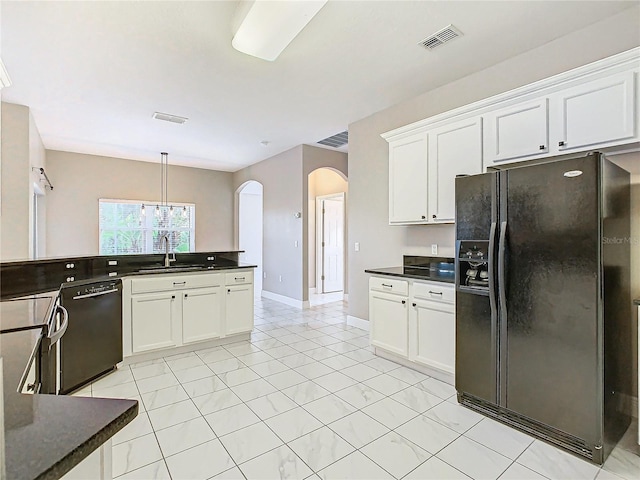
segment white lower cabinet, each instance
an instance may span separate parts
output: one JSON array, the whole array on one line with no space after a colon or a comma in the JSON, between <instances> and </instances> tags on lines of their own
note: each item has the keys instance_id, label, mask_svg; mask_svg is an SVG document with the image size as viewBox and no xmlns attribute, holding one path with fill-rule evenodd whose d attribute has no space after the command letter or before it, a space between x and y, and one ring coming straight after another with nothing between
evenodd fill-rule
<instances>
[{"instance_id":1,"label":"white lower cabinet","mask_svg":"<svg viewBox=\"0 0 640 480\"><path fill-rule=\"evenodd\" d=\"M123 353L125 357L137 354L202 342L240 333L250 332L253 328L253 271L240 269L231 271L220 271L213 273L198 273L163 275L155 274L151 275L125 278L123 282Z\"/></svg>"},{"instance_id":2,"label":"white lower cabinet","mask_svg":"<svg viewBox=\"0 0 640 480\"><path fill-rule=\"evenodd\" d=\"M253 284L245 284L243 285L235 285L226 287L226 316L225 333L229 335L253 330L254 317L253 310Z\"/></svg>"},{"instance_id":3,"label":"white lower cabinet","mask_svg":"<svg viewBox=\"0 0 640 480\"><path fill-rule=\"evenodd\" d=\"M206 288L194 289L182 292L182 343L186 344L210 339L219 337L221 333L222 299L222 287L212 287Z\"/></svg>"},{"instance_id":4,"label":"white lower cabinet","mask_svg":"<svg viewBox=\"0 0 640 480\"><path fill-rule=\"evenodd\" d=\"M452 374L455 374L455 312L453 306L439 303L417 300L412 303L412 310L410 314L410 330L414 332L409 358L410 360L420 364L436 368Z\"/></svg>"},{"instance_id":5,"label":"white lower cabinet","mask_svg":"<svg viewBox=\"0 0 640 480\"><path fill-rule=\"evenodd\" d=\"M380 292L370 289L369 304L370 302L371 344L375 346L404 357L408 357L408 320L407 297L391 293Z\"/></svg>"},{"instance_id":6,"label":"white lower cabinet","mask_svg":"<svg viewBox=\"0 0 640 480\"><path fill-rule=\"evenodd\" d=\"M176 346L178 341L175 325L176 315L176 292L169 291L160 293L140 294L131 297L131 311L132 349L134 353L138 353L161 348L167 348Z\"/></svg>"},{"instance_id":7,"label":"white lower cabinet","mask_svg":"<svg viewBox=\"0 0 640 480\"><path fill-rule=\"evenodd\" d=\"M112 441L110 438L102 445L67 473L61 477L64 480L112 480Z\"/></svg>"},{"instance_id":8,"label":"white lower cabinet","mask_svg":"<svg viewBox=\"0 0 640 480\"><path fill-rule=\"evenodd\" d=\"M389 280L385 280L380 277L372 277L370 281L369 302L371 329L370 339L373 346L444 375L443 379L452 381L455 373L455 291L453 285L439 282L423 282L415 280L400 281L393 279L394 290L399 290L398 281L407 284L408 289L402 294L379 291L381 285L390 285Z\"/></svg>"}]
</instances>

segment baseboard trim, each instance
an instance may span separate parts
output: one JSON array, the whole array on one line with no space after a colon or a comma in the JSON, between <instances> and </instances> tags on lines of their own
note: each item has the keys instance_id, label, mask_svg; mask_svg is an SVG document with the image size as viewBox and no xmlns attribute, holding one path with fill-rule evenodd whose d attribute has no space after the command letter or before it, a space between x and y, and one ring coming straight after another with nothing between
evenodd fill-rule
<instances>
[{"instance_id":1,"label":"baseboard trim","mask_svg":"<svg viewBox=\"0 0 640 480\"><path fill-rule=\"evenodd\" d=\"M270 291L262 290L262 297L272 300L277 301L281 303L301 309L309 308L309 301L302 301L289 297L271 292Z\"/></svg>"},{"instance_id":2,"label":"baseboard trim","mask_svg":"<svg viewBox=\"0 0 640 480\"><path fill-rule=\"evenodd\" d=\"M347 318L347 324L368 331L370 331L370 322L366 320L354 316L348 315Z\"/></svg>"}]
</instances>

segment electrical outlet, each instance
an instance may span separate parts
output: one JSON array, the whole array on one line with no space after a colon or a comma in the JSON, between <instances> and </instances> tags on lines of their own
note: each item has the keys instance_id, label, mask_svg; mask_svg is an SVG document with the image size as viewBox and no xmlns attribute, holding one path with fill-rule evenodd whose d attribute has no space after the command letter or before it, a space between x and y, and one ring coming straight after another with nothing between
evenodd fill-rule
<instances>
[{"instance_id":1,"label":"electrical outlet","mask_svg":"<svg viewBox=\"0 0 640 480\"><path fill-rule=\"evenodd\" d=\"M298 240L294 241L294 247L296 247L297 249L298 245L298 241L296 241Z\"/></svg>"},{"instance_id":2,"label":"electrical outlet","mask_svg":"<svg viewBox=\"0 0 640 480\"><path fill-rule=\"evenodd\" d=\"M431 247L431 252L433 255L437 255L438 253L438 245L436 244L432 244Z\"/></svg>"},{"instance_id":3,"label":"electrical outlet","mask_svg":"<svg viewBox=\"0 0 640 480\"><path fill-rule=\"evenodd\" d=\"M359 242L355 242L354 245L354 251L358 252L359 250L360 252L360 244Z\"/></svg>"},{"instance_id":4,"label":"electrical outlet","mask_svg":"<svg viewBox=\"0 0 640 480\"><path fill-rule=\"evenodd\" d=\"M282 275L279 275L279 282L282 282Z\"/></svg>"},{"instance_id":5,"label":"electrical outlet","mask_svg":"<svg viewBox=\"0 0 640 480\"><path fill-rule=\"evenodd\" d=\"M267 277L267 272L265 272L267 271L263 272L263 278L266 279Z\"/></svg>"}]
</instances>

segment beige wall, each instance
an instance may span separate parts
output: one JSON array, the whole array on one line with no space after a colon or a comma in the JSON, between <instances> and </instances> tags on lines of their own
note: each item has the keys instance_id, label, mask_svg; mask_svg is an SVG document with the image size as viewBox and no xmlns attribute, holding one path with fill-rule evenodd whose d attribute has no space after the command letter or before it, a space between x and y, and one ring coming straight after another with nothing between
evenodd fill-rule
<instances>
[{"instance_id":1,"label":"beige wall","mask_svg":"<svg viewBox=\"0 0 640 480\"><path fill-rule=\"evenodd\" d=\"M348 188L348 183L341 175L330 169L326 168L322 168L314 171L309 174L308 179L308 242L309 261L308 272L309 289L316 288L316 267L317 263L316 246L316 197L338 193L346 193ZM347 279L345 274L345 288ZM346 216L345 218L345 227L346 225Z\"/></svg>"},{"instance_id":2,"label":"beige wall","mask_svg":"<svg viewBox=\"0 0 640 480\"><path fill-rule=\"evenodd\" d=\"M631 173L631 220L630 243L631 263L630 267L631 271L631 295L632 299L640 299L640 152L634 153L608 157L614 162ZM638 367L637 361L638 357L638 311L637 305L632 307L632 320L631 324L632 334L628 344L626 345L625 350L630 352L630 356L633 360L632 369L634 373L633 378L633 386L632 391L633 395L637 395Z\"/></svg>"},{"instance_id":3,"label":"beige wall","mask_svg":"<svg viewBox=\"0 0 640 480\"><path fill-rule=\"evenodd\" d=\"M0 259L4 261L32 258L34 253L32 239L34 234L33 223L33 203L34 183L40 186L45 195L47 194L38 171L34 172L32 168L45 167L45 152L37 127L28 107L3 102L1 106L2 114L1 139L1 158L2 164L1 189L2 195L0 229ZM45 223L40 222L39 237L43 242L46 234ZM46 210L46 201L41 201L42 211Z\"/></svg>"},{"instance_id":4,"label":"beige wall","mask_svg":"<svg viewBox=\"0 0 640 480\"><path fill-rule=\"evenodd\" d=\"M99 241L98 202L99 198L159 201L161 196L160 185L160 164L115 158L47 150L47 170L55 188L47 197L47 253L52 256L95 255L99 253ZM233 194L231 173L177 166L169 164L168 198L171 203L194 203L196 207L196 233L195 246L197 251L233 249Z\"/></svg>"},{"instance_id":5,"label":"beige wall","mask_svg":"<svg viewBox=\"0 0 640 480\"><path fill-rule=\"evenodd\" d=\"M32 223L30 227L31 231L30 236L36 235L37 241L37 250L35 250L32 242L30 246L30 256L34 258L42 258L47 255L46 248L46 219L47 197L49 191L46 187L42 177L37 169L41 167L46 169L46 152L34 119L30 113L29 118L29 153L31 170L30 175L32 181L30 185L30 199L33 200L34 188L34 183L38 186L37 207L37 227L35 231ZM30 201L30 218L33 219L34 214L34 206L33 201Z\"/></svg>"},{"instance_id":6,"label":"beige wall","mask_svg":"<svg viewBox=\"0 0 640 480\"><path fill-rule=\"evenodd\" d=\"M234 190L249 180L254 180L263 184L263 273L267 274L263 281L263 290L302 301L303 297L301 277L302 265L302 218L295 218L295 212L303 212L302 195L302 147L301 145L236 172L233 175ZM294 247L297 240L299 247ZM281 275L282 281L278 280Z\"/></svg>"},{"instance_id":7,"label":"beige wall","mask_svg":"<svg viewBox=\"0 0 640 480\"><path fill-rule=\"evenodd\" d=\"M308 176L312 171L322 167L334 168L346 175L347 161L345 153L304 145L300 145L263 161L233 173L234 190L250 180L259 181L263 186L263 237L263 272L267 274L263 281L263 290L302 302L308 300ZM300 213L302 217L296 218L296 213Z\"/></svg>"},{"instance_id":8,"label":"beige wall","mask_svg":"<svg viewBox=\"0 0 640 480\"><path fill-rule=\"evenodd\" d=\"M367 268L392 266L401 264L403 254L430 255L430 245L437 242L441 256L451 256L454 251L454 226L388 226L388 144L379 134L434 115L562 72L638 46L640 42L640 34L636 26L640 8L635 8L548 43L538 48L409 100L349 125L349 175L348 232L350 256L349 265L349 315L368 320L368 275L363 272ZM360 252L352 252L354 242L360 242Z\"/></svg>"}]
</instances>

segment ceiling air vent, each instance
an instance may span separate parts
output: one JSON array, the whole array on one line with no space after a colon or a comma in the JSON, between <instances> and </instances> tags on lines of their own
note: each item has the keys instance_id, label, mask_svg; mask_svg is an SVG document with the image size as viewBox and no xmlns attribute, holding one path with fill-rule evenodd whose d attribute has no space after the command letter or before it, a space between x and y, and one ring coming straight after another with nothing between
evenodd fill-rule
<instances>
[{"instance_id":1,"label":"ceiling air vent","mask_svg":"<svg viewBox=\"0 0 640 480\"><path fill-rule=\"evenodd\" d=\"M417 43L427 49L432 50L437 47L447 42L459 37L463 35L463 33L452 25L451 24L432 35Z\"/></svg>"},{"instance_id":2,"label":"ceiling air vent","mask_svg":"<svg viewBox=\"0 0 640 480\"><path fill-rule=\"evenodd\" d=\"M171 122L171 123L184 124L188 119L188 118L164 113L156 112L154 112L153 117L155 119Z\"/></svg>"},{"instance_id":3,"label":"ceiling air vent","mask_svg":"<svg viewBox=\"0 0 640 480\"><path fill-rule=\"evenodd\" d=\"M317 142L319 144L336 148L338 148L344 145L348 144L348 131L344 131L334 135Z\"/></svg>"}]
</instances>

